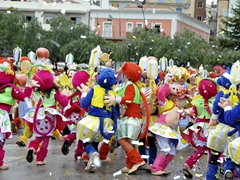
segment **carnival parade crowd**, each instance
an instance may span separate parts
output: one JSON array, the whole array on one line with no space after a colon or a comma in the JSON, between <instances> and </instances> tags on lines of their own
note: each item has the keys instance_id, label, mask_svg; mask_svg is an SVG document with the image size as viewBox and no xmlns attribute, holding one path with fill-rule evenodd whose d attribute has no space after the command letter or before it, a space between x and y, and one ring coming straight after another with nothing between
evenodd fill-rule
<instances>
[{"instance_id":1,"label":"carnival parade crowd","mask_svg":"<svg viewBox=\"0 0 240 180\"><path fill-rule=\"evenodd\" d=\"M45 165L50 139L55 138L62 144L61 151L63 155L68 155L71 144L77 143L74 154L75 159L82 159L86 165L86 173L93 172L105 162L111 161L108 154L113 152L115 148L122 147L126 154L126 166L118 170L122 173L134 174L139 170L144 170L154 176L168 176L171 172L167 170L175 155L184 148L190 146L194 149L194 153L186 159L181 168L185 178L193 179L192 169L205 152L208 156L206 180L217 180L220 166L219 162L220 158L224 159L222 172L224 180L233 180L234 176L240 178L240 140L239 136L240 130L240 108L239 93L240 65L239 61L234 62L230 68L216 72L206 73L201 65L199 69L191 67L179 67L169 62L164 58L159 62L157 58L152 56L140 58L139 64L131 62L126 62L118 69L111 69L112 60L97 47L92 51L89 62L89 68L85 70L78 65L73 63L73 59L68 57L65 62L58 62L55 67L50 63L48 50L44 48L37 49L35 62L29 57L16 55L13 61L9 58L0 57L0 170L10 169L4 162L5 153L4 144L20 127L24 127L23 136L15 143L19 146L27 146L26 159L30 164L35 160L37 165ZM107 68L97 69L101 62L105 63Z\"/></svg>"}]
</instances>

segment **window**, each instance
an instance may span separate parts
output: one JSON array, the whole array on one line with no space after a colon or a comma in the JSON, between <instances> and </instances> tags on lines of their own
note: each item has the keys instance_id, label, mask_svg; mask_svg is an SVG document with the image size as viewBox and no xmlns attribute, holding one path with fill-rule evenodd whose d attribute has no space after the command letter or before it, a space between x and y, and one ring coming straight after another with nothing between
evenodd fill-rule
<instances>
[{"instance_id":1,"label":"window","mask_svg":"<svg viewBox=\"0 0 240 180\"><path fill-rule=\"evenodd\" d=\"M143 28L143 23L136 23L136 28L139 29Z\"/></svg>"},{"instance_id":2,"label":"window","mask_svg":"<svg viewBox=\"0 0 240 180\"><path fill-rule=\"evenodd\" d=\"M133 23L127 23L127 24L126 28L127 27L126 31L128 32L132 32L133 28Z\"/></svg>"},{"instance_id":3,"label":"window","mask_svg":"<svg viewBox=\"0 0 240 180\"><path fill-rule=\"evenodd\" d=\"M197 20L202 21L202 16L197 16Z\"/></svg>"},{"instance_id":4,"label":"window","mask_svg":"<svg viewBox=\"0 0 240 180\"><path fill-rule=\"evenodd\" d=\"M178 12L182 12L182 8L176 8L177 13Z\"/></svg>"},{"instance_id":5,"label":"window","mask_svg":"<svg viewBox=\"0 0 240 180\"><path fill-rule=\"evenodd\" d=\"M156 22L153 27L156 28L158 33L161 33L162 24L158 24L160 23L156 24Z\"/></svg>"},{"instance_id":6,"label":"window","mask_svg":"<svg viewBox=\"0 0 240 180\"><path fill-rule=\"evenodd\" d=\"M198 7L199 8L203 8L203 2L198 2L197 8Z\"/></svg>"},{"instance_id":7,"label":"window","mask_svg":"<svg viewBox=\"0 0 240 180\"><path fill-rule=\"evenodd\" d=\"M159 3L164 3L164 0L158 0Z\"/></svg>"},{"instance_id":8,"label":"window","mask_svg":"<svg viewBox=\"0 0 240 180\"><path fill-rule=\"evenodd\" d=\"M126 7L130 7L132 5L128 3L127 5L126 3Z\"/></svg>"},{"instance_id":9,"label":"window","mask_svg":"<svg viewBox=\"0 0 240 180\"><path fill-rule=\"evenodd\" d=\"M26 20L29 21L34 20L36 18L33 16L26 16Z\"/></svg>"},{"instance_id":10,"label":"window","mask_svg":"<svg viewBox=\"0 0 240 180\"><path fill-rule=\"evenodd\" d=\"M177 0L178 5L179 4L182 4L183 3L182 0Z\"/></svg>"},{"instance_id":11,"label":"window","mask_svg":"<svg viewBox=\"0 0 240 180\"><path fill-rule=\"evenodd\" d=\"M80 24L82 22L82 18L80 17L71 17L71 20L75 22L76 24Z\"/></svg>"},{"instance_id":12,"label":"window","mask_svg":"<svg viewBox=\"0 0 240 180\"><path fill-rule=\"evenodd\" d=\"M95 6L100 6L100 1L93 1L93 4L97 5Z\"/></svg>"}]
</instances>

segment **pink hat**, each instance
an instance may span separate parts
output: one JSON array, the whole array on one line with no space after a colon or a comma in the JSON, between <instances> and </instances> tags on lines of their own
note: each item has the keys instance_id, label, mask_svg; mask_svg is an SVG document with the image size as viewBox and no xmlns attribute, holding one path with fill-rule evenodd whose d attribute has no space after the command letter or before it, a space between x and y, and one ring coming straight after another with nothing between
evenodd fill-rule
<instances>
[{"instance_id":1,"label":"pink hat","mask_svg":"<svg viewBox=\"0 0 240 180\"><path fill-rule=\"evenodd\" d=\"M86 85L87 85L88 81L88 80L90 76L86 71L82 70L78 71L77 71L74 75L72 79L72 84L74 88L76 88L82 84L82 83Z\"/></svg>"},{"instance_id":2,"label":"pink hat","mask_svg":"<svg viewBox=\"0 0 240 180\"><path fill-rule=\"evenodd\" d=\"M52 88L54 83L54 79L52 74L48 71L44 70L41 70L39 71L34 75L33 80L37 81L40 86L39 89L45 90L48 89Z\"/></svg>"},{"instance_id":3,"label":"pink hat","mask_svg":"<svg viewBox=\"0 0 240 180\"><path fill-rule=\"evenodd\" d=\"M199 83L198 87L199 93L204 99L208 99L214 97L218 92L218 86L215 80L209 78L206 78L202 79Z\"/></svg>"}]
</instances>

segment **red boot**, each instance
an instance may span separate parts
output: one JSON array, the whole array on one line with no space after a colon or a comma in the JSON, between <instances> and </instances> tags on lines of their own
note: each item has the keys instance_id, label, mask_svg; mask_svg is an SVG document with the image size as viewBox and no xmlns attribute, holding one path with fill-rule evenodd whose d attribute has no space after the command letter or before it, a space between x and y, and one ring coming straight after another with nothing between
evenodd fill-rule
<instances>
[{"instance_id":1,"label":"red boot","mask_svg":"<svg viewBox=\"0 0 240 180\"><path fill-rule=\"evenodd\" d=\"M140 169L145 169L146 165L147 166L146 162L142 159L140 154L135 150L137 149L132 149L131 151L127 153L127 157L128 156L130 161L133 165L131 169L129 170L128 174L130 174L135 172Z\"/></svg>"},{"instance_id":2,"label":"red boot","mask_svg":"<svg viewBox=\"0 0 240 180\"><path fill-rule=\"evenodd\" d=\"M111 159L107 157L108 153L109 153L110 149L109 145L105 143L102 143L102 144L99 150L100 158L101 162L106 162L111 161Z\"/></svg>"},{"instance_id":3,"label":"red boot","mask_svg":"<svg viewBox=\"0 0 240 180\"><path fill-rule=\"evenodd\" d=\"M41 147L39 151L36 153L37 157L36 159L37 163L36 161L37 165L44 165L45 164L45 160L44 162L46 155L47 157L48 150L45 148Z\"/></svg>"}]
</instances>

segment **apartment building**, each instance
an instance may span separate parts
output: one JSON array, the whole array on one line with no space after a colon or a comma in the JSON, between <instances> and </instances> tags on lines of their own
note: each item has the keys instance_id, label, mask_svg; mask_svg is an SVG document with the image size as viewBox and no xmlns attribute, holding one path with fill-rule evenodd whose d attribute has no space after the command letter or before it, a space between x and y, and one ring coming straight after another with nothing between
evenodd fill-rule
<instances>
[{"instance_id":1,"label":"apartment building","mask_svg":"<svg viewBox=\"0 0 240 180\"><path fill-rule=\"evenodd\" d=\"M196 2L203 2L203 7L205 7L205 0L167 0L171 6L166 6L165 1L158 0L158 4L153 0L146 0L146 4L142 5L140 2L118 0L118 6L116 1L110 0L103 0L90 3L84 0L45 0L47 1L39 0L24 0L18 1L0 0L0 10L6 12L10 8L17 8L22 11L23 11L26 16L26 20L30 20L37 18L41 22L44 29L49 30L50 28L49 22L50 22L52 18L61 13L65 15L67 18L71 19L77 23L81 22L90 26L101 36L106 39L115 40L121 40L126 37L129 32L133 31L134 28L158 28L161 35L167 35L172 37L177 32L183 32L184 28L188 28L196 33L196 36L200 36L204 38L208 41L210 35L211 27L207 24L203 22L204 18L193 18L193 14L197 17L201 13L195 13L191 10L191 7L200 5ZM187 13L183 13L185 9ZM180 9L176 8L182 8L182 12Z\"/></svg>"}]
</instances>

